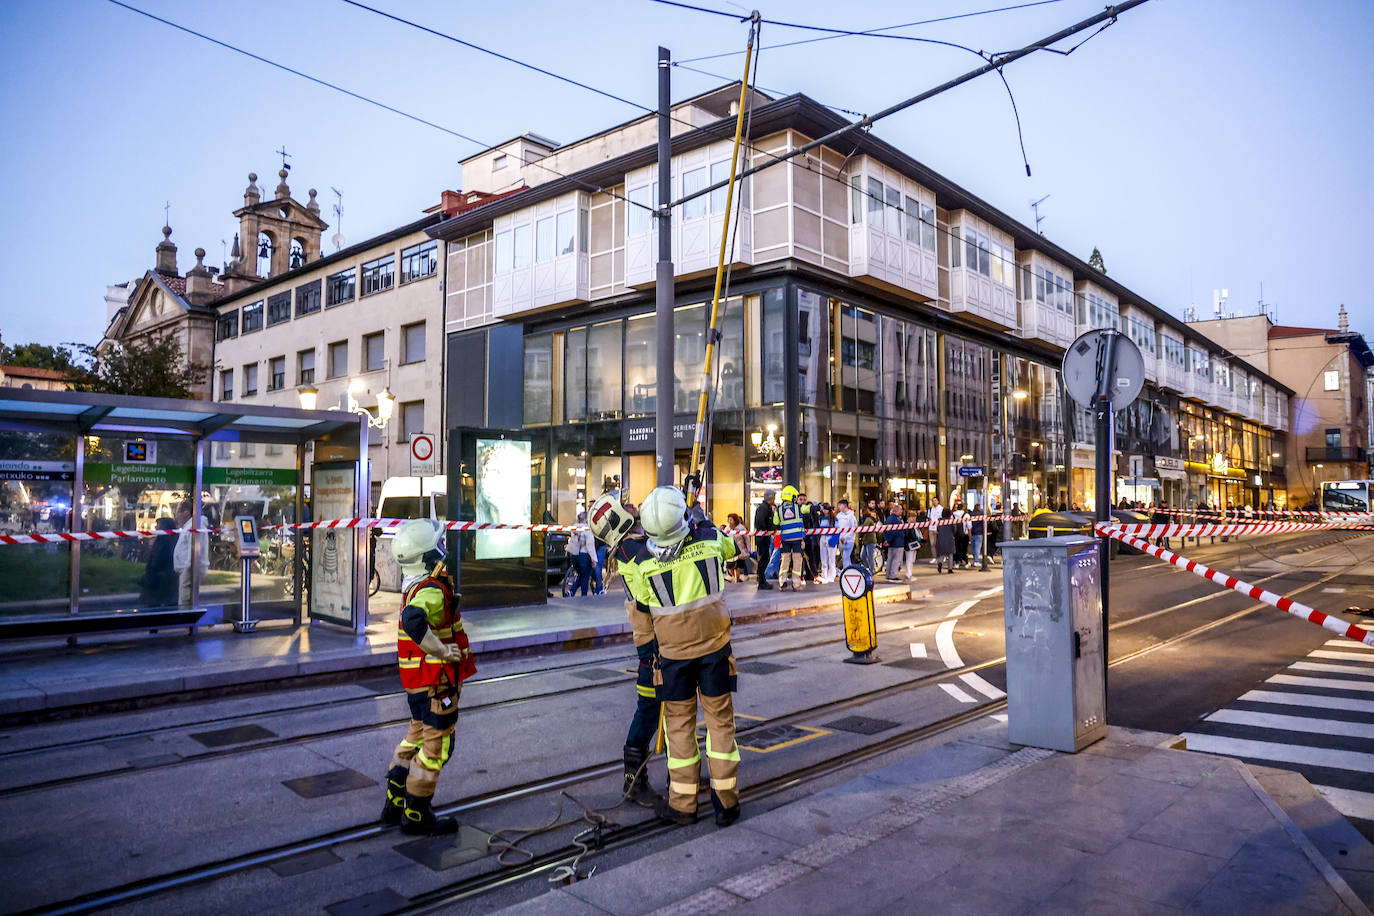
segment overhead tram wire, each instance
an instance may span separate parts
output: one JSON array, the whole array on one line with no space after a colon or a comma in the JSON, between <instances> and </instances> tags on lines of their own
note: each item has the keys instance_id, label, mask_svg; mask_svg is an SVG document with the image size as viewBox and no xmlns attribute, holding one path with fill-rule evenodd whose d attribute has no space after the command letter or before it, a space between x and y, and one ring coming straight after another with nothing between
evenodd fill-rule
<instances>
[{"instance_id":1,"label":"overhead tram wire","mask_svg":"<svg viewBox=\"0 0 1374 916\"><path fill-rule=\"evenodd\" d=\"M995 70L999 71L1006 66L1093 26L1116 21L1120 14L1144 4L1148 0L1126 0L1121 4L1108 7L1102 11L1021 48L992 55L985 64L890 106L810 141L777 157L774 161L746 169L737 177L741 180L765 169L809 152L834 141L855 130L867 130L875 123ZM673 201L670 206L678 206L724 187L724 182L715 182Z\"/></svg>"},{"instance_id":2,"label":"overhead tram wire","mask_svg":"<svg viewBox=\"0 0 1374 916\"><path fill-rule=\"evenodd\" d=\"M492 145L472 136L444 126L349 89L268 58L118 0L107 0L112 4L213 44L379 108L437 130L485 149L491 149ZM653 207L633 201L604 187L593 185L570 176L538 161L525 164L540 168L552 174L573 182L585 190L608 194L629 204L652 211Z\"/></svg>"}]
</instances>

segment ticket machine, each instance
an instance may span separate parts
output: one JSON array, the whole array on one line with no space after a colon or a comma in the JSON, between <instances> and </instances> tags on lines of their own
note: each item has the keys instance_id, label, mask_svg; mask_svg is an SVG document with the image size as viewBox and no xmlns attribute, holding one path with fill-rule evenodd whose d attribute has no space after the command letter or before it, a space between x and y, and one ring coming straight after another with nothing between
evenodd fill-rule
<instances>
[{"instance_id":1,"label":"ticket machine","mask_svg":"<svg viewBox=\"0 0 1374 916\"><path fill-rule=\"evenodd\" d=\"M251 581L253 560L261 555L255 517L250 516L235 516L235 534L242 566L240 619L232 624L238 633L250 633L256 629L257 621L250 618Z\"/></svg>"}]
</instances>

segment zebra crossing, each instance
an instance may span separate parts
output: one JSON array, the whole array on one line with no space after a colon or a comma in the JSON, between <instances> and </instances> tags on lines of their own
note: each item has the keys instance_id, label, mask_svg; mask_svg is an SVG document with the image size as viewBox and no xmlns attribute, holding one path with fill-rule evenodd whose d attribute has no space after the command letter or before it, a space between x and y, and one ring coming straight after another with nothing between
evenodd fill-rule
<instances>
[{"instance_id":1,"label":"zebra crossing","mask_svg":"<svg viewBox=\"0 0 1374 916\"><path fill-rule=\"evenodd\" d=\"M1185 735L1188 749L1236 757L1253 763L1293 770L1304 775L1340 813L1351 819L1374 822L1374 648L1346 639L1331 640L1223 708L1207 716Z\"/></svg>"}]
</instances>

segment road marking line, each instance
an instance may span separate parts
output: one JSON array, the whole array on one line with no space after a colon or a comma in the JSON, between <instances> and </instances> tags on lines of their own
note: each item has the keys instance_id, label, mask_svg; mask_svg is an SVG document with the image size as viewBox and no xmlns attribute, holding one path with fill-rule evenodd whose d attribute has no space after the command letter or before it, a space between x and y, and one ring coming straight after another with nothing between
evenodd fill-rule
<instances>
[{"instance_id":1,"label":"road marking line","mask_svg":"<svg viewBox=\"0 0 1374 916\"><path fill-rule=\"evenodd\" d=\"M1263 741L1192 733L1185 734L1189 750L1247 758L1319 766L1365 773L1374 768L1374 754Z\"/></svg>"},{"instance_id":2,"label":"road marking line","mask_svg":"<svg viewBox=\"0 0 1374 916\"><path fill-rule=\"evenodd\" d=\"M946 667L951 669L964 666L962 660L954 646L953 642L954 620L948 620L937 626L936 637L937 649L942 660Z\"/></svg>"},{"instance_id":3,"label":"road marking line","mask_svg":"<svg viewBox=\"0 0 1374 916\"><path fill-rule=\"evenodd\" d=\"M1003 588L1002 586L997 586L976 594L975 599L980 600L987 598L1002 592Z\"/></svg>"},{"instance_id":4,"label":"road marking line","mask_svg":"<svg viewBox=\"0 0 1374 916\"><path fill-rule=\"evenodd\" d=\"M1324 593L1344 593L1348 590L1343 587L1325 587L1320 590Z\"/></svg>"},{"instance_id":5,"label":"road marking line","mask_svg":"<svg viewBox=\"0 0 1374 916\"><path fill-rule=\"evenodd\" d=\"M969 704L977 703L976 699L955 685L944 683L938 685L948 694L960 703Z\"/></svg>"},{"instance_id":6,"label":"road marking line","mask_svg":"<svg viewBox=\"0 0 1374 916\"><path fill-rule=\"evenodd\" d=\"M911 643L910 646L911 657L923 659L927 658L927 649L924 643Z\"/></svg>"},{"instance_id":7,"label":"road marking line","mask_svg":"<svg viewBox=\"0 0 1374 916\"><path fill-rule=\"evenodd\" d=\"M1344 815L1369 820L1374 820L1374 794L1348 789L1318 785L1313 786L1320 792L1334 808Z\"/></svg>"},{"instance_id":8,"label":"road marking line","mask_svg":"<svg viewBox=\"0 0 1374 916\"><path fill-rule=\"evenodd\" d=\"M1353 677L1374 677L1374 668L1357 668L1353 666L1312 662L1297 662L1290 665L1290 669L1347 674Z\"/></svg>"},{"instance_id":9,"label":"road marking line","mask_svg":"<svg viewBox=\"0 0 1374 916\"><path fill-rule=\"evenodd\" d=\"M1362 738L1374 738L1374 725L1308 717L1227 709L1222 709L1207 716L1205 720L1247 726Z\"/></svg>"},{"instance_id":10,"label":"road marking line","mask_svg":"<svg viewBox=\"0 0 1374 916\"><path fill-rule=\"evenodd\" d=\"M961 616L971 608L977 604L978 599L975 599L962 602L954 607L946 616L949 618L955 618Z\"/></svg>"},{"instance_id":11,"label":"road marking line","mask_svg":"<svg viewBox=\"0 0 1374 916\"><path fill-rule=\"evenodd\" d=\"M1366 692L1374 692L1374 684L1367 684L1357 681L1326 678L1307 677L1279 674L1265 680L1269 683L1316 687L1328 689L1339 689Z\"/></svg>"},{"instance_id":12,"label":"road marking line","mask_svg":"<svg viewBox=\"0 0 1374 916\"><path fill-rule=\"evenodd\" d=\"M959 676L961 680L974 689L991 699L1000 699L1006 696L1006 693L990 683L976 673L967 673Z\"/></svg>"},{"instance_id":13,"label":"road marking line","mask_svg":"<svg viewBox=\"0 0 1374 916\"><path fill-rule=\"evenodd\" d=\"M1238 699L1244 701L1278 704L1370 713L1374 713L1374 701L1337 697L1258 690L1251 690Z\"/></svg>"},{"instance_id":14,"label":"road marking line","mask_svg":"<svg viewBox=\"0 0 1374 916\"><path fill-rule=\"evenodd\" d=\"M993 713L989 717L1004 724L1008 722L1008 715L1005 713Z\"/></svg>"},{"instance_id":15,"label":"road marking line","mask_svg":"<svg viewBox=\"0 0 1374 916\"><path fill-rule=\"evenodd\" d=\"M1310 652L1308 657L1351 661L1366 663L1374 662L1374 656L1357 652L1326 651L1320 650Z\"/></svg>"},{"instance_id":16,"label":"road marking line","mask_svg":"<svg viewBox=\"0 0 1374 916\"><path fill-rule=\"evenodd\" d=\"M1363 643L1356 642L1346 639L1341 639L1337 640L1328 640L1324 645L1331 646L1337 646L1348 649L1361 649L1370 652L1374 652L1374 646L1370 646Z\"/></svg>"}]
</instances>

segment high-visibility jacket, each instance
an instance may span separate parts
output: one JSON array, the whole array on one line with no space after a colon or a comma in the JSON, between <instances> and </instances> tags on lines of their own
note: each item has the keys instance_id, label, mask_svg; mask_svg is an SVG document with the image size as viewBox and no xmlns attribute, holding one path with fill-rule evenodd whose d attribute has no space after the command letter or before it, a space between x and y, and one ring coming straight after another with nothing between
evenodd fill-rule
<instances>
[{"instance_id":1,"label":"high-visibility jacket","mask_svg":"<svg viewBox=\"0 0 1374 916\"><path fill-rule=\"evenodd\" d=\"M786 542L803 540L805 526L801 509L794 501L788 500L780 503L775 515L775 523L779 526L781 534L781 540Z\"/></svg>"},{"instance_id":2,"label":"high-visibility jacket","mask_svg":"<svg viewBox=\"0 0 1374 916\"><path fill-rule=\"evenodd\" d=\"M424 611L429 628L445 643L462 649L462 660L457 663L442 661L427 654L407 633L398 618L397 654L402 685L406 690L442 685L457 685L476 673L476 668L453 592L444 580L433 577L428 577L413 584L405 593L403 607L414 606Z\"/></svg>"},{"instance_id":3,"label":"high-visibility jacket","mask_svg":"<svg viewBox=\"0 0 1374 916\"><path fill-rule=\"evenodd\" d=\"M620 570L629 591L639 609L649 611L661 656L678 661L699 658L723 648L730 641L730 616L723 599L724 561L737 555L734 540L707 521L693 526L677 552L665 561L647 541L639 541L630 548L634 553L620 561Z\"/></svg>"}]
</instances>

